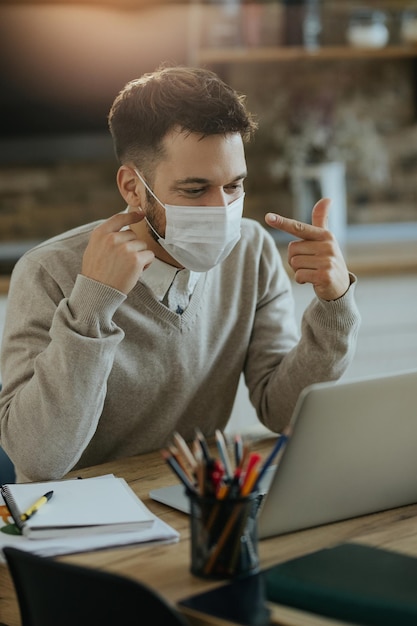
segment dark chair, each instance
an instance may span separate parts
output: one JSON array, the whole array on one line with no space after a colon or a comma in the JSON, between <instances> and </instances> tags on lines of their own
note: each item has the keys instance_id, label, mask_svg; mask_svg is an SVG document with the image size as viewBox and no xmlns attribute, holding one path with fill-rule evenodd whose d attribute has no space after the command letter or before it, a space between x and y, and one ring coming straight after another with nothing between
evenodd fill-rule
<instances>
[{"instance_id":1,"label":"dark chair","mask_svg":"<svg viewBox=\"0 0 417 626\"><path fill-rule=\"evenodd\" d=\"M15 483L15 471L14 466L11 460L2 448L0 446L0 485L6 483Z\"/></svg>"},{"instance_id":2,"label":"dark chair","mask_svg":"<svg viewBox=\"0 0 417 626\"><path fill-rule=\"evenodd\" d=\"M145 585L130 578L100 570L68 563L37 555L12 547L4 547L3 551L15 588L20 609L22 626L181 626L189 626L188 622L175 607L170 605L154 590Z\"/></svg>"}]
</instances>

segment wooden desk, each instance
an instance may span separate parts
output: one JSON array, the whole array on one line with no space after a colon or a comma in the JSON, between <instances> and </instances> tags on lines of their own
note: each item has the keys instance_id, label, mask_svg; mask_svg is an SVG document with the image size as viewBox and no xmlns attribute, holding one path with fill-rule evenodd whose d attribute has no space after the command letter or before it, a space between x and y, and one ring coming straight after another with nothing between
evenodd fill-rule
<instances>
[{"instance_id":1,"label":"wooden desk","mask_svg":"<svg viewBox=\"0 0 417 626\"><path fill-rule=\"evenodd\" d=\"M62 560L103 569L125 575L145 582L154 587L173 604L185 597L212 588L222 583L196 578L189 572L189 521L188 516L149 499L149 489L177 483L177 479L162 460L158 451L150 454L128 458L79 471L75 475L87 477L110 473L124 477L143 502L157 515L180 532L180 541L174 545L146 544L58 557ZM366 544L386 547L417 556L417 504L388 511L285 535L260 542L259 549L261 567L265 568L274 564L342 541L353 540ZM12 626L20 626L19 612L13 586L6 566L0 562L0 621ZM284 607L273 606L273 623L285 626L329 626L338 622ZM266 456L273 444L273 438L265 437L253 443L253 448ZM206 620L197 624L218 624L225 622Z\"/></svg>"}]
</instances>

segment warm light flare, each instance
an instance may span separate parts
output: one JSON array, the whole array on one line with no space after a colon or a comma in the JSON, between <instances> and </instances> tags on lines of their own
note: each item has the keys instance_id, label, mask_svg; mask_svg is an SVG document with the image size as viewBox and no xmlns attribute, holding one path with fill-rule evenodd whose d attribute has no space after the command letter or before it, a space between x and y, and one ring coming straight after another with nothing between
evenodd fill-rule
<instances>
[{"instance_id":1,"label":"warm light flare","mask_svg":"<svg viewBox=\"0 0 417 626\"><path fill-rule=\"evenodd\" d=\"M53 5L11 5L0 7L0 23L3 31L2 38L3 58L7 59L7 82L23 96L29 93L31 98L72 107L76 105L93 108L98 104L110 106L114 97L127 81L155 68L161 62L185 63L188 19L188 7L184 5L169 5L136 9L116 9L111 6Z\"/></svg>"}]
</instances>

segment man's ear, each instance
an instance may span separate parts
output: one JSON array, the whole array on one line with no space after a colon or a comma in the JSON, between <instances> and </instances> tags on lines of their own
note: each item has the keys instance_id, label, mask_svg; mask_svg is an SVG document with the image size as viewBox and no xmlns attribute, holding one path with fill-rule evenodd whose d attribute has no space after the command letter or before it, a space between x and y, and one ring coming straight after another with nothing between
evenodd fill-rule
<instances>
[{"instance_id":1,"label":"man's ear","mask_svg":"<svg viewBox=\"0 0 417 626\"><path fill-rule=\"evenodd\" d=\"M142 206L142 202L144 199L143 185L132 168L126 165L122 165L117 172L117 183L119 190L127 205L137 208Z\"/></svg>"}]
</instances>

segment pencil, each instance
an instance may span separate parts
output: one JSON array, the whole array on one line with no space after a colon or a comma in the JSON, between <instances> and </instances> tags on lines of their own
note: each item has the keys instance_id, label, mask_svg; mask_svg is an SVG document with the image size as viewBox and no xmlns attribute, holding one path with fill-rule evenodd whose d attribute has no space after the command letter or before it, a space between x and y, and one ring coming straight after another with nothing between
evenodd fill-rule
<instances>
[{"instance_id":1,"label":"pencil","mask_svg":"<svg viewBox=\"0 0 417 626\"><path fill-rule=\"evenodd\" d=\"M249 518L252 514L251 508L248 508L243 514L238 528L235 537L234 547L228 569L229 573L232 574L236 571L236 566L239 556L242 556L242 550L246 549L251 563L256 564L258 559L255 547L251 536L254 531L251 528ZM242 544L242 538L244 536L245 540ZM257 523L253 519L252 524Z\"/></svg>"},{"instance_id":2,"label":"pencil","mask_svg":"<svg viewBox=\"0 0 417 626\"><path fill-rule=\"evenodd\" d=\"M215 432L216 444L225 469L227 478L230 480L233 474L233 471L230 459L228 453L225 440L223 435L221 431L217 429Z\"/></svg>"},{"instance_id":3,"label":"pencil","mask_svg":"<svg viewBox=\"0 0 417 626\"><path fill-rule=\"evenodd\" d=\"M249 458L244 480L241 489L241 496L244 497L248 495L252 490L255 484L258 474L257 464L261 461L261 456L256 453L252 453Z\"/></svg>"},{"instance_id":4,"label":"pencil","mask_svg":"<svg viewBox=\"0 0 417 626\"><path fill-rule=\"evenodd\" d=\"M204 574L210 574L220 553L230 534L233 528L237 522L243 506L243 503L238 502L235 507L232 513L224 526L223 531L217 543L214 547L204 567Z\"/></svg>"},{"instance_id":5,"label":"pencil","mask_svg":"<svg viewBox=\"0 0 417 626\"><path fill-rule=\"evenodd\" d=\"M170 465L171 468L186 488L193 493L196 494L198 493L194 485L189 479L176 460L168 450L164 449L160 451L166 462Z\"/></svg>"},{"instance_id":6,"label":"pencil","mask_svg":"<svg viewBox=\"0 0 417 626\"><path fill-rule=\"evenodd\" d=\"M236 434L234 438L234 445L235 461L235 465L237 468L240 464L242 456L243 450L243 443L242 438L240 434Z\"/></svg>"},{"instance_id":7,"label":"pencil","mask_svg":"<svg viewBox=\"0 0 417 626\"><path fill-rule=\"evenodd\" d=\"M193 477L190 473L187 467L181 454L176 446L172 445L168 445L168 449L172 456L177 462L190 481L193 482Z\"/></svg>"},{"instance_id":8,"label":"pencil","mask_svg":"<svg viewBox=\"0 0 417 626\"><path fill-rule=\"evenodd\" d=\"M197 439L200 445L206 462L210 461L210 454L208 446L205 438L202 432L199 428L195 428Z\"/></svg>"},{"instance_id":9,"label":"pencil","mask_svg":"<svg viewBox=\"0 0 417 626\"><path fill-rule=\"evenodd\" d=\"M243 469L245 462L246 464L246 459L247 459L250 453L250 445L246 443L244 443L242 448L242 452L239 465L240 468Z\"/></svg>"},{"instance_id":10,"label":"pencil","mask_svg":"<svg viewBox=\"0 0 417 626\"><path fill-rule=\"evenodd\" d=\"M201 448L195 440L193 443L194 451L194 455L196 462L196 468L194 472L196 477L199 494L204 497L205 493L205 481L206 467L203 458L203 454Z\"/></svg>"},{"instance_id":11,"label":"pencil","mask_svg":"<svg viewBox=\"0 0 417 626\"><path fill-rule=\"evenodd\" d=\"M181 451L184 457L190 466L193 471L195 471L197 465L196 460L190 449L185 441L181 435L177 431L174 434L174 439L178 447Z\"/></svg>"}]
</instances>

